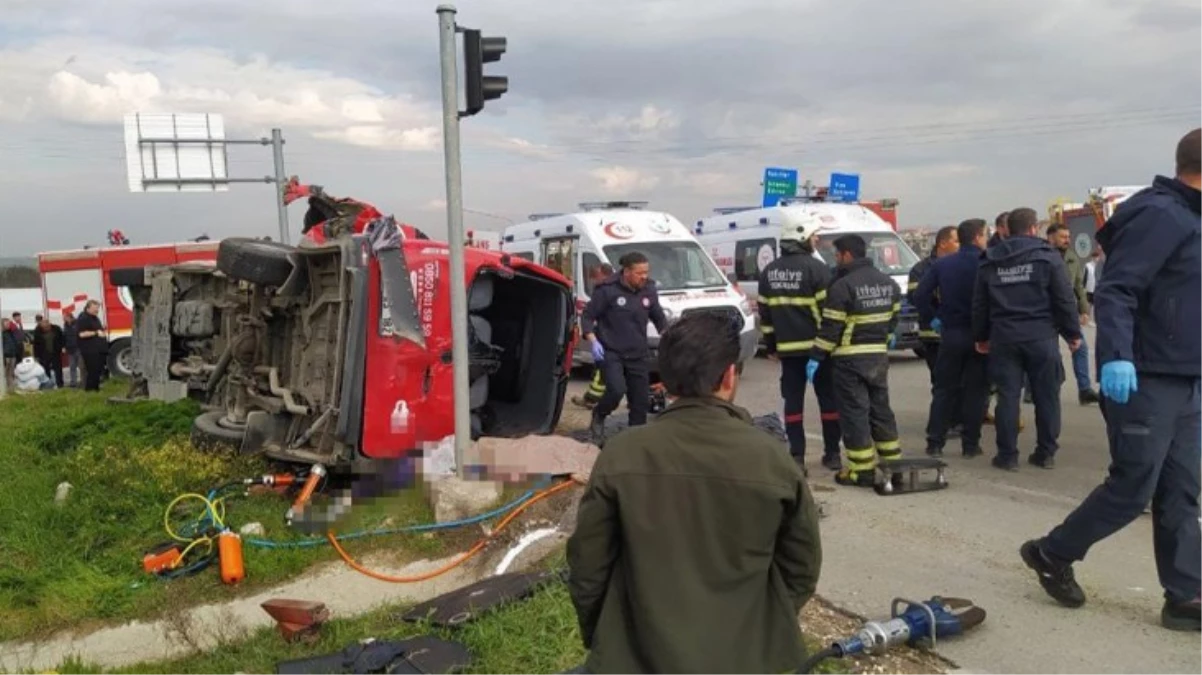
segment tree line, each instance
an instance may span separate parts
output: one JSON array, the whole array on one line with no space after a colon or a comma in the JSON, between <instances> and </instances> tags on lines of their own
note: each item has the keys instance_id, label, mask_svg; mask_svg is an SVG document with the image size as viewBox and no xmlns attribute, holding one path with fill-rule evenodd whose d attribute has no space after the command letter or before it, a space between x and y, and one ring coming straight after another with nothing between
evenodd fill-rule
<instances>
[{"instance_id":1,"label":"tree line","mask_svg":"<svg viewBox=\"0 0 1202 675\"><path fill-rule=\"evenodd\" d=\"M41 286L41 278L37 268L26 266L4 266L0 268L0 288L36 288Z\"/></svg>"}]
</instances>

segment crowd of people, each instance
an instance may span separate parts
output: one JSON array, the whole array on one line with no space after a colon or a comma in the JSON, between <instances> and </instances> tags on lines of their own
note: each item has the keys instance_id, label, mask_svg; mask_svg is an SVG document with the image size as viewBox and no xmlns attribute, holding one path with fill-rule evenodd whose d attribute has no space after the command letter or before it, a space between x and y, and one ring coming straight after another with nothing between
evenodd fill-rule
<instances>
[{"instance_id":1,"label":"crowd of people","mask_svg":"<svg viewBox=\"0 0 1202 675\"><path fill-rule=\"evenodd\" d=\"M723 317L704 313L682 317L666 328L644 263L625 259L597 307L586 309L586 338L605 365L606 386L639 370L627 362L647 355L636 342L609 344L614 327L642 337L650 320L662 331L657 365L671 404L652 424L639 424L609 439L593 468L568 545L569 585L588 658L575 672L793 672L805 657L797 616L817 587L823 560L816 510L805 469L804 388L814 384L822 413L825 465L842 485L868 485L877 462L899 456L897 426L888 399L888 350L893 343L903 289L872 266L861 238L851 234L835 240L838 265L833 275L812 254L819 222L785 223L780 256L761 272L760 323L770 356L779 362L790 457L734 403L740 382L738 331ZM1068 608L1087 601L1071 567L1097 542L1133 522L1150 502L1158 573L1164 591L1161 624L1170 630L1201 631L1199 481L1202 429L1202 130L1194 129L1177 144L1175 177L1160 176L1121 206L1098 232L1105 268L1092 282L1069 267L1062 229L1043 225L1031 208L1013 209L997 219L992 243L985 220L972 218L944 232L912 291L929 341L932 390L926 453L940 456L950 427L959 423L963 455L977 457L991 389L997 392L997 450L992 465L1005 471L1018 469L1018 412L1025 387L1035 405L1037 440L1027 462L1049 470L1058 449L1060 388L1065 376L1059 340L1086 364L1077 385L1082 404L1099 403L1112 457L1108 476L1060 526L1015 548L1049 596ZM1094 351L1101 396L1090 385L1083 329L1090 313L1085 283L1092 283L1096 342Z\"/></svg>"},{"instance_id":2,"label":"crowd of people","mask_svg":"<svg viewBox=\"0 0 1202 675\"><path fill-rule=\"evenodd\" d=\"M99 301L89 300L85 305L82 315L77 319L71 310L62 311L63 322L61 326L39 313L35 318L35 328L30 331L24 330L21 312L15 312L4 320L1 332L4 366L4 376L9 387L19 391L40 391L67 387L76 388L82 386L87 391L98 391L102 380L107 376L106 358L108 347L107 334L99 314L100 306Z\"/></svg>"}]
</instances>

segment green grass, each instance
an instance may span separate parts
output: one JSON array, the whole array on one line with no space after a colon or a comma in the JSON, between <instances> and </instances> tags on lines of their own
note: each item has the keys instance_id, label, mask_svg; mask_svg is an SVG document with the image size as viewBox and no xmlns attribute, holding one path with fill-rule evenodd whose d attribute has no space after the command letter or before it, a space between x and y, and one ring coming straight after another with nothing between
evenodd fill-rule
<instances>
[{"instance_id":1,"label":"green grass","mask_svg":"<svg viewBox=\"0 0 1202 675\"><path fill-rule=\"evenodd\" d=\"M275 627L257 630L249 638L226 642L212 650L166 661L145 662L109 671L78 660L65 662L55 670L59 673L272 673L277 662L334 653L357 641L372 637L379 639L401 639L422 633L460 642L472 652L473 660L466 673L559 673L579 665L586 656L580 637L575 613L565 586L555 582L526 600L504 606L456 629L439 629L398 620L404 607L385 608L353 619L335 619L322 627L319 641L312 645L284 643ZM819 673L847 673L847 663L827 659L814 670ZM559 554L543 562L542 567L550 569L565 564L562 548ZM822 647L807 641L811 653Z\"/></svg>"},{"instance_id":2,"label":"green grass","mask_svg":"<svg viewBox=\"0 0 1202 675\"><path fill-rule=\"evenodd\" d=\"M137 618L154 618L179 607L223 600L294 577L321 561L338 560L330 546L273 550L244 546L246 582L233 588L220 583L215 565L193 577L163 581L143 573L140 560L148 548L168 539L163 524L165 507L179 494L206 491L229 479L262 474L268 467L259 459L197 452L188 443L188 431L198 410L192 402L107 404L106 396L121 392L121 383L110 383L100 395L68 390L25 396L11 395L0 403L0 569L0 640L41 637L57 630ZM344 531L429 522L433 518L422 492L410 491L358 507L338 529ZM254 520L266 526L268 540L295 540L303 538L282 524L289 503L276 495L228 499L226 521L234 530ZM343 544L353 556L384 546L399 551L398 558L446 554L479 530L445 535L402 535L361 539ZM63 480L75 486L65 504L54 505L55 487Z\"/></svg>"}]
</instances>

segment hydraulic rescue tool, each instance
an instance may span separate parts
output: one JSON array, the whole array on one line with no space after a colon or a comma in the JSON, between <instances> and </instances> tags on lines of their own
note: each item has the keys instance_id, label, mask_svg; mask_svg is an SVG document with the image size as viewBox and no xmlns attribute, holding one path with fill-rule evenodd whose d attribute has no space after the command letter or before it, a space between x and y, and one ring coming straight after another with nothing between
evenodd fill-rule
<instances>
[{"instance_id":1,"label":"hydraulic rescue tool","mask_svg":"<svg viewBox=\"0 0 1202 675\"><path fill-rule=\"evenodd\" d=\"M874 490L879 494L884 496L947 489L948 483L945 475L946 463L938 458L908 458L910 459L880 460L877 466ZM933 470L937 473L932 480L920 481L918 472Z\"/></svg>"},{"instance_id":2,"label":"hydraulic rescue tool","mask_svg":"<svg viewBox=\"0 0 1202 675\"><path fill-rule=\"evenodd\" d=\"M922 646L933 650L938 639L959 635L981 624L986 617L986 611L966 599L935 596L925 602L917 602L897 597L891 603L891 619L883 621L870 621L864 624L855 635L837 641L808 659L799 672L809 673L815 665L826 658L839 658L861 654L878 656L899 645Z\"/></svg>"}]
</instances>

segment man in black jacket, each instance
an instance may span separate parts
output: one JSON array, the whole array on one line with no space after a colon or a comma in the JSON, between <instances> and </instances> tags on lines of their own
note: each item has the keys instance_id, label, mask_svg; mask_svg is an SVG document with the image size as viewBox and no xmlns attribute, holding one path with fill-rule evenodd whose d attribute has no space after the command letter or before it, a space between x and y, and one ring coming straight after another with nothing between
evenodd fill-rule
<instances>
[{"instance_id":1,"label":"man in black jacket","mask_svg":"<svg viewBox=\"0 0 1202 675\"><path fill-rule=\"evenodd\" d=\"M56 387L60 388L64 386L62 362L65 346L65 339L63 329L53 324L47 319L42 316L33 332L33 347L35 358L42 366L48 375L53 375Z\"/></svg>"},{"instance_id":2,"label":"man in black jacket","mask_svg":"<svg viewBox=\"0 0 1202 675\"><path fill-rule=\"evenodd\" d=\"M1072 563L1083 560L1090 547L1134 521L1151 501L1155 558L1165 600L1161 613L1162 625L1172 630L1199 631L1202 627L1199 596L1202 589L1202 535L1199 522L1200 449L1202 434L1202 233L1202 129L1195 129L1178 142L1175 179L1157 175L1152 186L1126 200L1096 235L1106 255L1106 275L1099 280L1095 296L1097 329L1096 352L1111 459L1108 477L1083 503L1043 539L1029 541L1020 548L1021 557L1038 575L1044 590L1064 606L1080 607L1087 599L1074 577Z\"/></svg>"},{"instance_id":3,"label":"man in black jacket","mask_svg":"<svg viewBox=\"0 0 1202 675\"><path fill-rule=\"evenodd\" d=\"M927 454L936 457L942 456L949 430L955 420L963 421L961 435L963 456L972 458L981 455L980 442L981 425L988 403L989 389L985 355L975 352L971 326L973 294L981 257L988 237L986 220L980 219L967 219L958 226L959 252L935 261L914 293L913 303L919 312L920 320L930 323L943 336L935 371L935 380L927 427Z\"/></svg>"},{"instance_id":4,"label":"man in black jacket","mask_svg":"<svg viewBox=\"0 0 1202 675\"><path fill-rule=\"evenodd\" d=\"M834 386L840 412L840 422L848 467L835 476L838 484L865 487L872 487L877 458L888 460L900 458L901 452L895 416L890 406L888 386L888 350L894 342L902 294L898 283L874 267L867 255L867 245L860 236L849 234L834 240L839 269L829 289L822 313L823 320L807 368L807 376L812 381L822 362L829 357L832 361Z\"/></svg>"},{"instance_id":5,"label":"man in black jacket","mask_svg":"<svg viewBox=\"0 0 1202 675\"><path fill-rule=\"evenodd\" d=\"M820 308L826 296L830 278L829 266L814 255L814 245L822 223L811 214L787 214L780 238L781 256L764 268L760 275L757 300L761 329L768 356L781 364L780 389L784 404L784 421L793 459L804 472L806 444L804 413L807 378L806 368L820 322ZM821 366L815 374L814 387L820 410L824 442L823 466L832 470L841 469L839 415L829 366Z\"/></svg>"},{"instance_id":6,"label":"man in black jacket","mask_svg":"<svg viewBox=\"0 0 1202 675\"><path fill-rule=\"evenodd\" d=\"M1074 350L1080 346L1081 334L1075 297L1061 255L1035 232L1038 221L1037 213L1028 207L1010 211L1008 218L1010 237L987 250L975 282L972 325L977 352L989 355L989 368L999 393L996 411L997 452L992 465L1003 470L1018 470L1017 440L1019 408L1024 373L1030 384L1036 408L1037 446L1028 462L1049 470L1053 465L1061 426L1059 392L1064 373L1057 336L1063 336Z\"/></svg>"},{"instance_id":7,"label":"man in black jacket","mask_svg":"<svg viewBox=\"0 0 1202 675\"><path fill-rule=\"evenodd\" d=\"M935 242L929 255L914 265L909 273L906 300L911 306L915 306L914 294L927 272L938 259L957 252L960 246L957 226L945 226L937 232ZM939 332L931 327L930 318L924 318L920 312L919 319L919 335L923 348L923 355L926 362L931 383L933 389L935 380L935 366L941 340ZM937 304L938 298L937 294L935 298Z\"/></svg>"},{"instance_id":8,"label":"man in black jacket","mask_svg":"<svg viewBox=\"0 0 1202 675\"><path fill-rule=\"evenodd\" d=\"M600 363L604 373L605 394L593 409L590 433L594 444L604 445L604 422L625 396L629 410L628 420L631 427L645 424L650 403L649 347L647 333L648 322L652 322L661 334L666 330L668 322L659 301L654 280L650 279L650 266L646 255L631 251L618 260L621 272L597 284L581 315L581 328L584 338L589 342L595 363Z\"/></svg>"}]
</instances>

